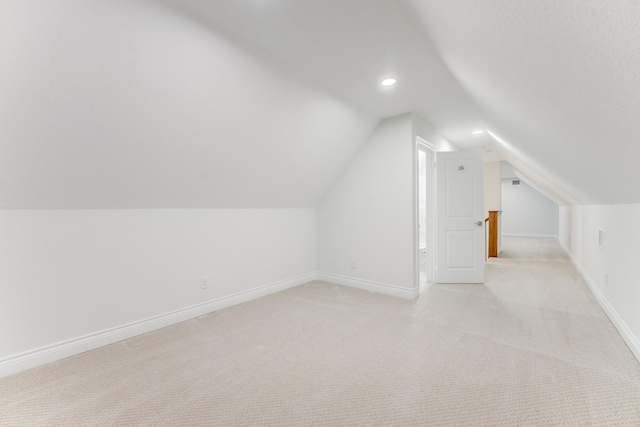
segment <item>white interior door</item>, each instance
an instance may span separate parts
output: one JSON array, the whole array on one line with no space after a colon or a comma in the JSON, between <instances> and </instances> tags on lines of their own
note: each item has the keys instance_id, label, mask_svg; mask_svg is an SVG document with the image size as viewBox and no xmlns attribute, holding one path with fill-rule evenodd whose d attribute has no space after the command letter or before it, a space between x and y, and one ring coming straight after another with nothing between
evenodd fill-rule
<instances>
[{"instance_id":1,"label":"white interior door","mask_svg":"<svg viewBox=\"0 0 640 427\"><path fill-rule=\"evenodd\" d=\"M437 152L437 283L483 283L485 256L484 248L485 240L483 183L484 175L483 151L469 150L470 151Z\"/></svg>"}]
</instances>

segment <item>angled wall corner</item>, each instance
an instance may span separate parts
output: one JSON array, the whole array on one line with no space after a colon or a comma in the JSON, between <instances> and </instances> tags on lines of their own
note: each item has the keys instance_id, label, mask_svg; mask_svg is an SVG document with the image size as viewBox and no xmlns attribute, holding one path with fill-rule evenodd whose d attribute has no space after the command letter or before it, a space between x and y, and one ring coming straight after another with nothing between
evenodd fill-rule
<instances>
[{"instance_id":1,"label":"angled wall corner","mask_svg":"<svg viewBox=\"0 0 640 427\"><path fill-rule=\"evenodd\" d=\"M413 235L414 204L413 195L413 167L412 114L407 114L382 120L372 134L322 200L317 209L318 270L327 277L338 276L351 281L374 282L378 284L378 291L383 292L385 288L392 292L399 290L412 291L415 286Z\"/></svg>"}]
</instances>

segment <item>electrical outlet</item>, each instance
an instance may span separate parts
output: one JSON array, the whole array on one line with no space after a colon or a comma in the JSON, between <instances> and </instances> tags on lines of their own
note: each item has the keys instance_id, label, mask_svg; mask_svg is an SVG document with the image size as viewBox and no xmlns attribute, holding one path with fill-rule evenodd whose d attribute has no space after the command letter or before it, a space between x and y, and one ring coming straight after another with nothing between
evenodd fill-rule
<instances>
[{"instance_id":1,"label":"electrical outlet","mask_svg":"<svg viewBox=\"0 0 640 427\"><path fill-rule=\"evenodd\" d=\"M351 259L350 263L350 267L353 269L357 268L356 267L356 264L355 259Z\"/></svg>"},{"instance_id":2,"label":"electrical outlet","mask_svg":"<svg viewBox=\"0 0 640 427\"><path fill-rule=\"evenodd\" d=\"M608 287L609 286L608 275L609 274L604 274L604 283L605 287Z\"/></svg>"},{"instance_id":3,"label":"electrical outlet","mask_svg":"<svg viewBox=\"0 0 640 427\"><path fill-rule=\"evenodd\" d=\"M209 286L209 281L208 277L202 277L201 280L201 289L207 289Z\"/></svg>"}]
</instances>

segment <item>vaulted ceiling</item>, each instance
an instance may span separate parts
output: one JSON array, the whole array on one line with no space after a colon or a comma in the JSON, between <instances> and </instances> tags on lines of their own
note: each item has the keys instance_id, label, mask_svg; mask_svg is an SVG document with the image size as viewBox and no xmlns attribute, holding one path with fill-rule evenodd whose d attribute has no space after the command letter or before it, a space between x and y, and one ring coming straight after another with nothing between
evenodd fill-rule
<instances>
[{"instance_id":1,"label":"vaulted ceiling","mask_svg":"<svg viewBox=\"0 0 640 427\"><path fill-rule=\"evenodd\" d=\"M640 6L633 0L603 2L599 0L514 2L506 0L251 0L65 1L3 0L0 9L0 208L227 208L314 207L381 118L414 111L461 149L494 145L507 160L546 189L576 203L640 203L640 145L636 141L640 128ZM393 88L380 88L379 81L390 75L399 81ZM479 128L491 133L472 135Z\"/></svg>"},{"instance_id":2,"label":"vaulted ceiling","mask_svg":"<svg viewBox=\"0 0 640 427\"><path fill-rule=\"evenodd\" d=\"M470 0L410 0L413 10L449 69L472 99L486 124L498 137L501 147L534 169L543 178L554 182L556 187L580 203L640 203L640 142L640 2L633 0L547 0L525 1L493 0L474 1Z\"/></svg>"}]
</instances>

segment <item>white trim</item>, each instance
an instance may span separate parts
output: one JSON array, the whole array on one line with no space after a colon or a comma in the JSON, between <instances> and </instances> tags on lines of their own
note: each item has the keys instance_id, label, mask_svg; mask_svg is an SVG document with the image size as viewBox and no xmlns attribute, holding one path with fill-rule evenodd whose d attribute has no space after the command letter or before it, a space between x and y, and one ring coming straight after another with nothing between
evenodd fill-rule
<instances>
[{"instance_id":1,"label":"white trim","mask_svg":"<svg viewBox=\"0 0 640 427\"><path fill-rule=\"evenodd\" d=\"M528 237L535 238L554 239L558 239L558 235L542 234L519 233L504 233L503 231L502 236L509 237Z\"/></svg>"},{"instance_id":2,"label":"white trim","mask_svg":"<svg viewBox=\"0 0 640 427\"><path fill-rule=\"evenodd\" d=\"M414 156L414 239L414 275L415 287L418 291L418 295L426 290L429 286L437 281L436 272L436 225L437 221L436 214L436 158L436 149L434 145L420 137L416 135L415 139ZM420 236L419 223L420 219L419 196L419 152L422 151L431 153L431 163L428 168L430 175L428 194L431 200L427 200L428 207L427 218L427 227L430 229L432 240L427 242L427 246L428 260L432 281L422 285L420 282Z\"/></svg>"},{"instance_id":3,"label":"white trim","mask_svg":"<svg viewBox=\"0 0 640 427\"><path fill-rule=\"evenodd\" d=\"M634 334L600 291L595 283L588 274L581 264L579 264L573 255L562 243L561 246L569 256L575 267L580 273L596 298L601 307L621 336L635 357L640 363L640 340L634 336Z\"/></svg>"},{"instance_id":4,"label":"white trim","mask_svg":"<svg viewBox=\"0 0 640 427\"><path fill-rule=\"evenodd\" d=\"M67 340L0 359L0 378L48 363L91 350L197 317L215 311L252 300L318 279L318 274L314 272L292 278L268 284L249 290L169 312L105 330Z\"/></svg>"},{"instance_id":5,"label":"white trim","mask_svg":"<svg viewBox=\"0 0 640 427\"><path fill-rule=\"evenodd\" d=\"M424 139L419 136L416 136L416 142L420 145L422 145L431 150L435 152L436 150L436 146L430 142Z\"/></svg>"},{"instance_id":6,"label":"white trim","mask_svg":"<svg viewBox=\"0 0 640 427\"><path fill-rule=\"evenodd\" d=\"M421 285L420 287L419 294L422 294L433 285L437 282L428 282L423 286Z\"/></svg>"},{"instance_id":7,"label":"white trim","mask_svg":"<svg viewBox=\"0 0 640 427\"><path fill-rule=\"evenodd\" d=\"M393 285L350 277L328 273L318 272L318 280L333 283L339 285L360 289L410 300L415 299L418 295L418 289L416 288L410 289Z\"/></svg>"}]
</instances>

